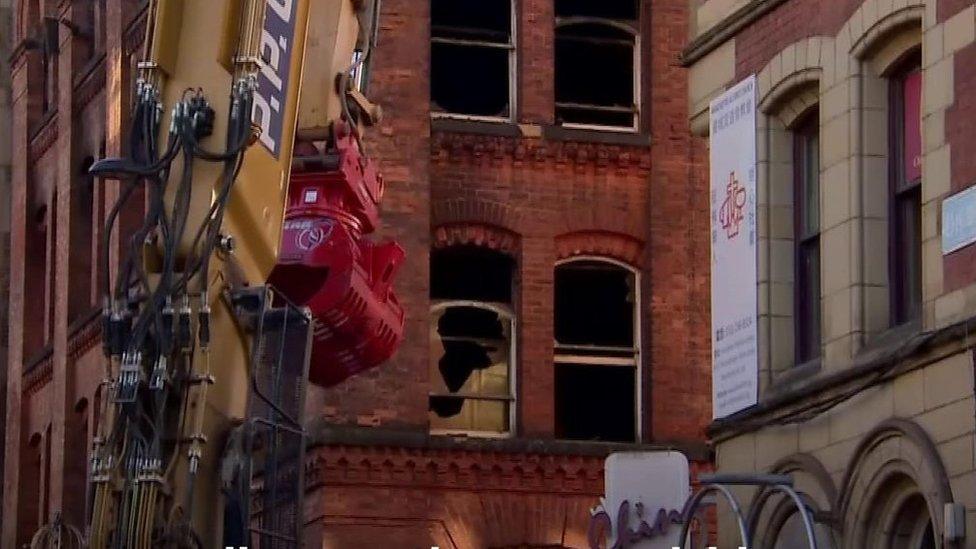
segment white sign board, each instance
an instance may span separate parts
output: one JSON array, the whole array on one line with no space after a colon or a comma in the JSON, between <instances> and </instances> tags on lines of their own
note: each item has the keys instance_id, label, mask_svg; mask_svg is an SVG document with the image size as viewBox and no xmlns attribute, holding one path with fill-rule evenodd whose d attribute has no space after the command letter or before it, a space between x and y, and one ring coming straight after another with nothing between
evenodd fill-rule
<instances>
[{"instance_id":1,"label":"white sign board","mask_svg":"<svg viewBox=\"0 0 976 549\"><path fill-rule=\"evenodd\" d=\"M681 527L680 514L690 494L689 462L682 453L670 451L652 452L627 452L611 454L605 461L605 497L601 499L601 504L591 511L592 516L589 532L589 547L623 547L641 549L668 549L681 545L678 541Z\"/></svg>"},{"instance_id":2,"label":"white sign board","mask_svg":"<svg viewBox=\"0 0 976 549\"><path fill-rule=\"evenodd\" d=\"M710 104L710 192L711 214L711 289L713 418L722 418L756 404L758 397L757 261L756 202L756 78L751 76L730 89Z\"/></svg>"},{"instance_id":3,"label":"white sign board","mask_svg":"<svg viewBox=\"0 0 976 549\"><path fill-rule=\"evenodd\" d=\"M945 199L942 204L942 254L948 254L958 250L976 241L976 187L971 187L965 190Z\"/></svg>"}]
</instances>

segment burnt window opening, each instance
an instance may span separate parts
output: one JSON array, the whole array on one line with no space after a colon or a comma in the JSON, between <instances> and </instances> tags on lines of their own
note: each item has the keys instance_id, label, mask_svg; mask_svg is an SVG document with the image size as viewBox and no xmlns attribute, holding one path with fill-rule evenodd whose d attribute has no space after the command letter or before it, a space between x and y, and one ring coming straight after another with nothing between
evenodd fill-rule
<instances>
[{"instance_id":1,"label":"burnt window opening","mask_svg":"<svg viewBox=\"0 0 976 549\"><path fill-rule=\"evenodd\" d=\"M463 245L434 250L431 252L430 275L430 299L435 300L468 300L506 304L512 304L514 261L510 256L488 249L471 245Z\"/></svg>"},{"instance_id":2,"label":"burnt window opening","mask_svg":"<svg viewBox=\"0 0 976 549\"><path fill-rule=\"evenodd\" d=\"M556 2L555 61L555 112L557 124L598 129L637 129L639 110L637 75L639 63L638 44L638 7L635 1L592 2L581 0Z\"/></svg>"},{"instance_id":3,"label":"burnt window opening","mask_svg":"<svg viewBox=\"0 0 976 549\"><path fill-rule=\"evenodd\" d=\"M623 442L634 442L636 429L635 422L634 403L631 396L635 394L635 377L632 369L582 364L557 364L555 374L555 393L556 435L559 439Z\"/></svg>"},{"instance_id":4,"label":"burnt window opening","mask_svg":"<svg viewBox=\"0 0 976 549\"><path fill-rule=\"evenodd\" d=\"M554 328L557 345L586 345L632 349L634 345L634 325L635 277L630 271L613 264L596 261L578 261L560 265L555 272Z\"/></svg>"},{"instance_id":5,"label":"burnt window opening","mask_svg":"<svg viewBox=\"0 0 976 549\"><path fill-rule=\"evenodd\" d=\"M639 17L639 8L637 0L603 0L598 2L591 0L555 0L555 11L556 17L591 17L627 21L636 21Z\"/></svg>"},{"instance_id":6,"label":"burnt window opening","mask_svg":"<svg viewBox=\"0 0 976 549\"><path fill-rule=\"evenodd\" d=\"M577 440L636 441L638 411L637 388L639 367L638 279L633 271L615 263L597 260L577 260L557 265L554 276L554 337L556 436L563 439Z\"/></svg>"},{"instance_id":7,"label":"burnt window opening","mask_svg":"<svg viewBox=\"0 0 976 549\"><path fill-rule=\"evenodd\" d=\"M436 305L432 312L431 329L431 377L432 389L429 398L429 415L431 429L437 431L490 433L498 434L510 432L514 398L512 394L511 358L513 354L513 319L509 311L471 302L448 302Z\"/></svg>"},{"instance_id":8,"label":"burnt window opening","mask_svg":"<svg viewBox=\"0 0 976 549\"><path fill-rule=\"evenodd\" d=\"M505 434L511 431L514 404L512 362L515 353L514 316L511 309L514 262L510 257L492 250L473 246L457 246L433 251L431 255L430 379L429 412L430 427L432 431L492 434Z\"/></svg>"},{"instance_id":9,"label":"burnt window opening","mask_svg":"<svg viewBox=\"0 0 976 549\"><path fill-rule=\"evenodd\" d=\"M431 7L431 108L434 115L497 119L510 119L513 114L513 72L515 49L513 33L513 17L511 0L433 0Z\"/></svg>"}]
</instances>

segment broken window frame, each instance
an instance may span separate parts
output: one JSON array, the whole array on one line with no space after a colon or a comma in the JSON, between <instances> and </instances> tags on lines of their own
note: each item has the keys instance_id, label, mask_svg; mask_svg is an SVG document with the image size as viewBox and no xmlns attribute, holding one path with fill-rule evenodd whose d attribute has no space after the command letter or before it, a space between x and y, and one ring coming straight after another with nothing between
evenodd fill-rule
<instances>
[{"instance_id":1,"label":"broken window frame","mask_svg":"<svg viewBox=\"0 0 976 549\"><path fill-rule=\"evenodd\" d=\"M510 14L510 28L509 39L507 43L434 36L433 27L431 31L431 45L436 43L474 47L504 49L508 50L508 78L509 82L508 91L509 103L508 116L497 116L475 115L445 111L437 111L431 110L430 115L431 119L448 119L493 122L514 122L516 119L518 90L517 37L518 28L517 23L516 0L509 0Z\"/></svg>"},{"instance_id":2,"label":"broken window frame","mask_svg":"<svg viewBox=\"0 0 976 549\"><path fill-rule=\"evenodd\" d=\"M641 96L641 37L637 21L624 21L600 17L582 16L556 17L554 41L560 40L559 33L561 28L584 24L608 26L629 33L633 38L632 43L628 44L632 47L633 69L632 73L633 89L633 106L630 108L562 102L555 101L555 89L554 92L554 110L559 108L578 107L595 111L632 112L632 123L629 127L611 125L564 122L560 125L565 128L614 132L628 132L635 133L640 130ZM591 38L594 42L619 40L607 38Z\"/></svg>"},{"instance_id":3,"label":"broken window frame","mask_svg":"<svg viewBox=\"0 0 976 549\"><path fill-rule=\"evenodd\" d=\"M632 368L634 376L634 403L635 425L634 442L640 441L643 425L643 416L642 409L643 395L641 379L642 347L641 303L642 303L640 271L628 264L617 260L601 256L581 255L557 261L555 265L556 270L567 264L582 262L590 262L605 263L625 270L633 279L634 297L632 305L633 325L633 345L629 347L562 344L553 338L553 354L554 368L561 364L569 364L615 368ZM627 357L621 356L630 353Z\"/></svg>"},{"instance_id":4,"label":"broken window frame","mask_svg":"<svg viewBox=\"0 0 976 549\"><path fill-rule=\"evenodd\" d=\"M511 338L509 342L508 367L509 391L507 395L497 394L458 393L430 390L427 397L447 397L460 398L464 400L497 401L507 402L508 410L508 423L506 432L484 431L478 430L430 428L431 435L464 435L488 438L509 438L515 435L517 411L517 382L516 378L518 325L516 315L509 305L500 303L471 300L440 300L431 302L431 319L438 313L451 308L460 307L475 308L489 311L498 315L499 320L509 322ZM441 374L436 369L435 357L431 356L428 367L433 380ZM432 326L430 338L437 337L436 328ZM430 387L435 387L433 381Z\"/></svg>"}]
</instances>

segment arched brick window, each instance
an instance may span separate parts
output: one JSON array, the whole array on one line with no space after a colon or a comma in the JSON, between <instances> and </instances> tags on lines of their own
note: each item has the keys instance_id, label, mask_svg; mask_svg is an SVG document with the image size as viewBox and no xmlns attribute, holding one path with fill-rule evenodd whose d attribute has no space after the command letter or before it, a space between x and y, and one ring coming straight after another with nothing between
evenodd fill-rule
<instances>
[{"instance_id":1,"label":"arched brick window","mask_svg":"<svg viewBox=\"0 0 976 549\"><path fill-rule=\"evenodd\" d=\"M429 418L431 431L441 433L459 433L495 436L512 434L514 430L516 396L515 387L516 326L513 283L514 261L510 256L489 248L470 245L462 245L432 250L431 255L430 377Z\"/></svg>"},{"instance_id":2,"label":"arched brick window","mask_svg":"<svg viewBox=\"0 0 976 549\"><path fill-rule=\"evenodd\" d=\"M556 436L563 439L632 442L637 439L640 427L640 309L639 274L634 268L617 261L599 257L579 256L558 263L555 268L554 285L554 363L556 423Z\"/></svg>"}]
</instances>

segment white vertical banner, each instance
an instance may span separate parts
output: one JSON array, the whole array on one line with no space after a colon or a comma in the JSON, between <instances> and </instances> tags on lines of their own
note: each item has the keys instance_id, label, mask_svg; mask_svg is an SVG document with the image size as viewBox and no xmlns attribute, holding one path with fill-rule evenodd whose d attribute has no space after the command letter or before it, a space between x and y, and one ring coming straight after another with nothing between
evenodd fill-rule
<instances>
[{"instance_id":1,"label":"white vertical banner","mask_svg":"<svg viewBox=\"0 0 976 549\"><path fill-rule=\"evenodd\" d=\"M756 80L753 74L710 103L710 192L711 214L711 310L713 418L721 418L755 405L758 400L757 253L756 94Z\"/></svg>"}]
</instances>

